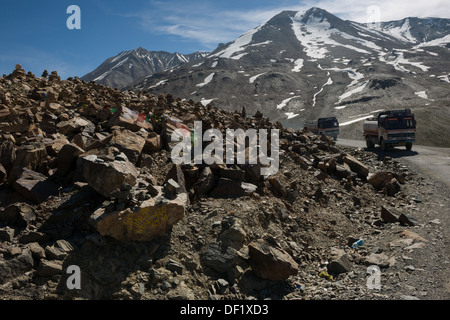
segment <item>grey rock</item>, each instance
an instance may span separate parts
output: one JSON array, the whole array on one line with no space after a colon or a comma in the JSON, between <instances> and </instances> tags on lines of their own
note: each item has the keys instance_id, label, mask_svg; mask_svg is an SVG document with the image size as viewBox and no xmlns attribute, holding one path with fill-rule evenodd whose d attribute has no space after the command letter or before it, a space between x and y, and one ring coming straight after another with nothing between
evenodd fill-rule
<instances>
[{"instance_id":1,"label":"grey rock","mask_svg":"<svg viewBox=\"0 0 450 320\"><path fill-rule=\"evenodd\" d=\"M216 243L212 243L207 245L206 249L202 252L201 257L201 262L215 271L219 273L225 273L235 265L238 261L238 257L236 249L231 247L221 246Z\"/></svg>"}]
</instances>

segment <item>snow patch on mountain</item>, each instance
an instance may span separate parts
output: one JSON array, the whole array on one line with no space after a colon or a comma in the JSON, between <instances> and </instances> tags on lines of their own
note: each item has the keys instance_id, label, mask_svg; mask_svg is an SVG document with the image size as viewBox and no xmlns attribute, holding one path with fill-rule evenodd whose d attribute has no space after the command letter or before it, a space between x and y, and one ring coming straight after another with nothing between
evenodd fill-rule
<instances>
[{"instance_id":1,"label":"snow patch on mountain","mask_svg":"<svg viewBox=\"0 0 450 320\"><path fill-rule=\"evenodd\" d=\"M295 61L294 60L295 67L290 71L295 72L300 72L304 64L304 60L303 59L299 59Z\"/></svg>"},{"instance_id":2,"label":"snow patch on mountain","mask_svg":"<svg viewBox=\"0 0 450 320\"><path fill-rule=\"evenodd\" d=\"M361 92L362 92L368 83L368 81L365 81L362 85L343 94L339 97L339 101L335 104L340 104L342 101L343 100L349 97L354 94Z\"/></svg>"},{"instance_id":3,"label":"snow patch on mountain","mask_svg":"<svg viewBox=\"0 0 450 320\"><path fill-rule=\"evenodd\" d=\"M450 34L449 34L445 36L444 37L433 40L416 45L413 49L424 47L429 47L438 46L443 47L449 44L450 42Z\"/></svg>"},{"instance_id":4,"label":"snow patch on mountain","mask_svg":"<svg viewBox=\"0 0 450 320\"><path fill-rule=\"evenodd\" d=\"M314 59L323 59L329 51L323 45L336 46L340 46L360 53L369 54L372 52L353 46L354 45L340 43L330 38L334 34L339 35L344 38L355 41L370 49L377 50L382 49L372 42L352 36L331 27L330 23L317 17L310 17L307 24L302 23L303 13L297 13L294 18L291 18L292 22L292 28L297 38L304 48L305 53L310 57Z\"/></svg>"},{"instance_id":5,"label":"snow patch on mountain","mask_svg":"<svg viewBox=\"0 0 450 320\"><path fill-rule=\"evenodd\" d=\"M257 78L267 73L267 72L263 73L262 73L254 76L249 79L249 83L253 84Z\"/></svg>"},{"instance_id":6,"label":"snow patch on mountain","mask_svg":"<svg viewBox=\"0 0 450 320\"><path fill-rule=\"evenodd\" d=\"M289 118L286 119L289 119L287 120L292 119L296 117L300 115L298 114L296 114L292 112L289 112L284 114Z\"/></svg>"},{"instance_id":7,"label":"snow patch on mountain","mask_svg":"<svg viewBox=\"0 0 450 320\"><path fill-rule=\"evenodd\" d=\"M384 28L383 31L384 32L401 41L411 43L417 43L417 41L411 34L411 28L409 19L405 19L405 22L400 26L389 26Z\"/></svg>"},{"instance_id":8,"label":"snow patch on mountain","mask_svg":"<svg viewBox=\"0 0 450 320\"><path fill-rule=\"evenodd\" d=\"M296 98L300 98L300 96L293 96L295 97L291 97L284 100L278 105L277 104L277 109L281 109L285 107L290 101Z\"/></svg>"},{"instance_id":9,"label":"snow patch on mountain","mask_svg":"<svg viewBox=\"0 0 450 320\"><path fill-rule=\"evenodd\" d=\"M436 77L438 78L442 81L445 82L450 83L450 75L443 75Z\"/></svg>"},{"instance_id":10,"label":"snow patch on mountain","mask_svg":"<svg viewBox=\"0 0 450 320\"><path fill-rule=\"evenodd\" d=\"M211 73L211 74L207 76L204 80L204 82L196 85L196 87L199 87L200 88L210 83L212 80L215 74L216 73Z\"/></svg>"},{"instance_id":11,"label":"snow patch on mountain","mask_svg":"<svg viewBox=\"0 0 450 320\"><path fill-rule=\"evenodd\" d=\"M162 85L168 81L169 80L163 80L154 85L150 87L149 88L149 89L154 88L155 88Z\"/></svg>"},{"instance_id":12,"label":"snow patch on mountain","mask_svg":"<svg viewBox=\"0 0 450 320\"><path fill-rule=\"evenodd\" d=\"M251 42L255 33L260 30L261 26L251 30L243 35L235 41L230 44L227 48L217 53L210 55L211 57L228 58L238 60L243 56L246 54L241 52L244 51L246 46L248 46Z\"/></svg>"},{"instance_id":13,"label":"snow patch on mountain","mask_svg":"<svg viewBox=\"0 0 450 320\"><path fill-rule=\"evenodd\" d=\"M313 108L316 104L316 100L318 95L324 90L325 86L330 85L334 84L332 80L330 76L328 79L328 80L321 88L318 92L314 94L313 101ZM329 76L329 73L328 74Z\"/></svg>"},{"instance_id":14,"label":"snow patch on mountain","mask_svg":"<svg viewBox=\"0 0 450 320\"><path fill-rule=\"evenodd\" d=\"M395 69L399 71L411 73L415 74L415 72L411 71L403 66L401 65L411 65L420 69L425 72L426 72L431 68L429 67L424 65L420 62L414 62L407 60L409 59L404 58L404 53L402 52L396 52L401 50L394 50L394 52L387 57L387 60L384 56L380 55L379 57L381 61L391 65L394 66Z\"/></svg>"}]
</instances>

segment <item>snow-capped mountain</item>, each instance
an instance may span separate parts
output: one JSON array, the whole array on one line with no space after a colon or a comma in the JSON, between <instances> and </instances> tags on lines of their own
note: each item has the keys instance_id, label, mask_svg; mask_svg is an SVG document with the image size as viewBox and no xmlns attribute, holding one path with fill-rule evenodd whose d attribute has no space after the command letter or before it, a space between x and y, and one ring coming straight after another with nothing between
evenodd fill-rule
<instances>
[{"instance_id":1,"label":"snow-capped mountain","mask_svg":"<svg viewBox=\"0 0 450 320\"><path fill-rule=\"evenodd\" d=\"M181 64L199 60L207 56L209 53L200 52L196 52L188 55L184 55L179 53L172 53L161 51L148 51L142 48L139 48L134 50L126 51L108 59L96 69L80 79L87 81L94 81L100 84L118 88L120 89L131 84L136 81L157 72L169 70Z\"/></svg>"},{"instance_id":2,"label":"snow-capped mountain","mask_svg":"<svg viewBox=\"0 0 450 320\"><path fill-rule=\"evenodd\" d=\"M285 11L275 16L265 23L249 31L234 41L220 46L199 62L180 65L169 72L155 73L132 87L136 89L147 90L154 94L165 93L230 110L240 110L245 107L248 115L259 111L273 120L278 120L284 125L299 128L303 126L303 121L323 116L337 116L343 127L348 127L353 137L361 133L360 121L383 109L402 108L413 108L419 113L434 107L443 108L449 104L450 96L450 19L430 18L425 19L413 18L380 23L378 28L364 24L341 19L320 8L312 8L305 12Z\"/></svg>"}]
</instances>

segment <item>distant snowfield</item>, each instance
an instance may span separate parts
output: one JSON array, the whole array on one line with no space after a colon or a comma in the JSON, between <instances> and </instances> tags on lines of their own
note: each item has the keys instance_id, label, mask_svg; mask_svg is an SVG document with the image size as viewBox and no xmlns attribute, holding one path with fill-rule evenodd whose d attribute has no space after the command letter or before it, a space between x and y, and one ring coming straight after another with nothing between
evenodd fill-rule
<instances>
[{"instance_id":1,"label":"distant snowfield","mask_svg":"<svg viewBox=\"0 0 450 320\"><path fill-rule=\"evenodd\" d=\"M196 86L200 88L206 85L211 82L215 74L216 73L211 73L210 75L205 78L204 82L196 85Z\"/></svg>"}]
</instances>

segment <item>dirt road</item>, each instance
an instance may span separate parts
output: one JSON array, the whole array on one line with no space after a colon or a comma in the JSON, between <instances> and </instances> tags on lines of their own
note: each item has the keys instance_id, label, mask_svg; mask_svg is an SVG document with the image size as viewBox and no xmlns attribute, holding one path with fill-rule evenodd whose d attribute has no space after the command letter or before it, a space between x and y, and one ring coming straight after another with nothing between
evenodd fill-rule
<instances>
[{"instance_id":1,"label":"dirt road","mask_svg":"<svg viewBox=\"0 0 450 320\"><path fill-rule=\"evenodd\" d=\"M372 151L382 157L385 155L393 158L402 159L406 161L410 164L415 167L423 173L443 183L450 189L450 148L443 148L424 146L413 145L413 149L411 151L407 151L404 147L397 147L385 152L381 151L381 148L375 147ZM338 139L337 144L342 146L366 148L365 141L359 140Z\"/></svg>"}]
</instances>

